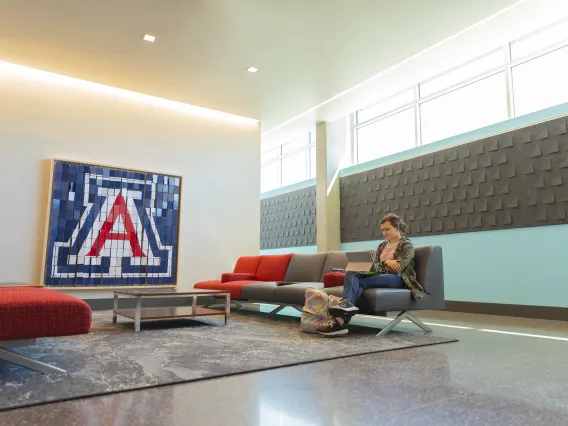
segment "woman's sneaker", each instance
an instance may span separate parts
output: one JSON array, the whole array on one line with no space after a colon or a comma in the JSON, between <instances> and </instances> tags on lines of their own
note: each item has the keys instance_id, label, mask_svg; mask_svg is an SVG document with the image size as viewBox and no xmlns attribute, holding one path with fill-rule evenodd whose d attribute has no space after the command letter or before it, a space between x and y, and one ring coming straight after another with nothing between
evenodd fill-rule
<instances>
[{"instance_id":1,"label":"woman's sneaker","mask_svg":"<svg viewBox=\"0 0 568 426\"><path fill-rule=\"evenodd\" d=\"M328 336L335 336L344 335L348 333L347 324L345 323L341 325L334 317L321 326L317 328L317 333Z\"/></svg>"},{"instance_id":2,"label":"woman's sneaker","mask_svg":"<svg viewBox=\"0 0 568 426\"><path fill-rule=\"evenodd\" d=\"M338 303L334 305L329 307L329 314L334 317L346 318L350 318L355 315L359 313L359 308L352 304L351 302L344 298L342 298Z\"/></svg>"}]
</instances>

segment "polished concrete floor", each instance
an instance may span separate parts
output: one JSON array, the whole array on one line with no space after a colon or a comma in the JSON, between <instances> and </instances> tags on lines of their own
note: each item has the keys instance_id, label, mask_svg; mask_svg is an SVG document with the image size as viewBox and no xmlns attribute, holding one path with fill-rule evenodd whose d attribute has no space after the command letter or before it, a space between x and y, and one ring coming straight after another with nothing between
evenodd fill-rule
<instances>
[{"instance_id":1,"label":"polished concrete floor","mask_svg":"<svg viewBox=\"0 0 568 426\"><path fill-rule=\"evenodd\" d=\"M0 413L0 426L44 425L153 425L251 425L306 426L413 425L568 425L568 322L561 322L440 312L424 312L416 315L431 325L436 335L460 338L460 342L435 346L340 359L224 378L34 407ZM401 328L410 332L417 331L411 324L401 324Z\"/></svg>"}]
</instances>

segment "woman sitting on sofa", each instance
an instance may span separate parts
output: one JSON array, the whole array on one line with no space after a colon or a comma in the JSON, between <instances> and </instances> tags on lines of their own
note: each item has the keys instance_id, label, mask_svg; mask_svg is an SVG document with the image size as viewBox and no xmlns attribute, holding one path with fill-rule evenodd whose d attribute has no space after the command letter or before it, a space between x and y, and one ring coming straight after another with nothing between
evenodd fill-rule
<instances>
[{"instance_id":1,"label":"woman sitting on sofa","mask_svg":"<svg viewBox=\"0 0 568 426\"><path fill-rule=\"evenodd\" d=\"M424 289L416 279L416 274L414 268L414 248L412 242L404 234L406 230L406 224L395 214L388 214L381 221L381 231L386 240L378 246L375 257L379 271L375 274L363 274L350 271L345 274L342 300L337 304L329 309L330 314L335 318L317 330L320 334L329 335L339 335L348 333L347 325L351 317L360 311L356 306L364 290L372 288L407 288L411 291L413 298L418 299L423 297Z\"/></svg>"}]
</instances>

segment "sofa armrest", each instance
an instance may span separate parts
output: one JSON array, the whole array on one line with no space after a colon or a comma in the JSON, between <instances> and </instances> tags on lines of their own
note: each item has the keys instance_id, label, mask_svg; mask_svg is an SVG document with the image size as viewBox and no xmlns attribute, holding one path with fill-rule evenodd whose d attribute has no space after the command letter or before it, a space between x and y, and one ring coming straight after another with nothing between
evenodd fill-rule
<instances>
[{"instance_id":1,"label":"sofa armrest","mask_svg":"<svg viewBox=\"0 0 568 426\"><path fill-rule=\"evenodd\" d=\"M246 280L256 280L256 276L255 274L247 273L237 273L231 272L233 273L223 273L221 278L221 282L223 283L228 282Z\"/></svg>"},{"instance_id":2,"label":"sofa armrest","mask_svg":"<svg viewBox=\"0 0 568 426\"><path fill-rule=\"evenodd\" d=\"M331 272L326 274L325 273L323 282L325 288L330 287L343 286L344 282L344 277L346 275L342 272Z\"/></svg>"}]
</instances>

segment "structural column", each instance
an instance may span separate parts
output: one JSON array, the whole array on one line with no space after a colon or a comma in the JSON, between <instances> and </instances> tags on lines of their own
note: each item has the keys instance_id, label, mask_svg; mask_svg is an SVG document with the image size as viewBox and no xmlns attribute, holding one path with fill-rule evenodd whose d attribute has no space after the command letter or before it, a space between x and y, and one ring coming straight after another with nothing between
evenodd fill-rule
<instances>
[{"instance_id":1,"label":"structural column","mask_svg":"<svg viewBox=\"0 0 568 426\"><path fill-rule=\"evenodd\" d=\"M339 170L349 165L351 156L351 146L349 134L350 128L347 117L333 122L321 122L316 125L316 176L317 248L318 252L339 250L341 245L340 230L340 193Z\"/></svg>"}]
</instances>

